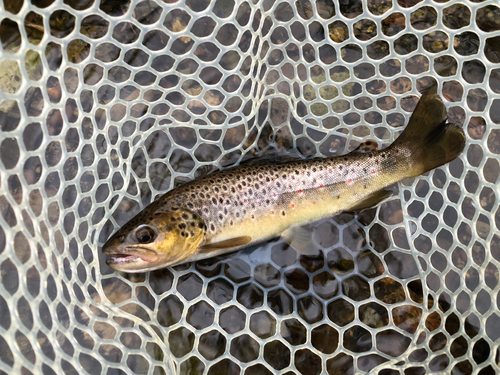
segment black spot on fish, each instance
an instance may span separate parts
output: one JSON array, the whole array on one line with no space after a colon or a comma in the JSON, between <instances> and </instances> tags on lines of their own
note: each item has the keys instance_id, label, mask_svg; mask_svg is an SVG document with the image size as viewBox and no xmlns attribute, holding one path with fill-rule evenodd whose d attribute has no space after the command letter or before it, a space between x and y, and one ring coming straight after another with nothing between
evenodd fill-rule
<instances>
[{"instance_id":1,"label":"black spot on fish","mask_svg":"<svg viewBox=\"0 0 500 375\"><path fill-rule=\"evenodd\" d=\"M282 211L282 216L285 216L285 211Z\"/></svg>"},{"instance_id":2,"label":"black spot on fish","mask_svg":"<svg viewBox=\"0 0 500 375\"><path fill-rule=\"evenodd\" d=\"M189 218L187 214L183 214L182 217L185 221L186 220Z\"/></svg>"},{"instance_id":3,"label":"black spot on fish","mask_svg":"<svg viewBox=\"0 0 500 375\"><path fill-rule=\"evenodd\" d=\"M340 170L344 169L343 168L343 166L341 165L337 168Z\"/></svg>"},{"instance_id":4,"label":"black spot on fish","mask_svg":"<svg viewBox=\"0 0 500 375\"><path fill-rule=\"evenodd\" d=\"M175 217L171 217L171 221L175 222L176 220L176 218Z\"/></svg>"},{"instance_id":5,"label":"black spot on fish","mask_svg":"<svg viewBox=\"0 0 500 375\"><path fill-rule=\"evenodd\" d=\"M215 227L212 223L210 226L211 231L215 231Z\"/></svg>"},{"instance_id":6,"label":"black spot on fish","mask_svg":"<svg viewBox=\"0 0 500 375\"><path fill-rule=\"evenodd\" d=\"M215 205L217 205L217 200L214 198L212 198L212 203Z\"/></svg>"},{"instance_id":7,"label":"black spot on fish","mask_svg":"<svg viewBox=\"0 0 500 375\"><path fill-rule=\"evenodd\" d=\"M223 219L223 215L221 214L219 214L219 219L222 220Z\"/></svg>"},{"instance_id":8,"label":"black spot on fish","mask_svg":"<svg viewBox=\"0 0 500 375\"><path fill-rule=\"evenodd\" d=\"M311 169L313 170L311 171L316 172L316 168L315 167Z\"/></svg>"}]
</instances>

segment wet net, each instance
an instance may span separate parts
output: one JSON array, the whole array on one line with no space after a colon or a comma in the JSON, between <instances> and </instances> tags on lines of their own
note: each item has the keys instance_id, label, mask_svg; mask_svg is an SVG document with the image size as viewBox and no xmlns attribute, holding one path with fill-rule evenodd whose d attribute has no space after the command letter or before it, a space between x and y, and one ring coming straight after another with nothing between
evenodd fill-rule
<instances>
[{"instance_id":1,"label":"wet net","mask_svg":"<svg viewBox=\"0 0 500 375\"><path fill-rule=\"evenodd\" d=\"M361 1L183 0L152 1L76 0L3 0L0 25L1 54L0 67L0 374L203 374L207 375L328 374L494 374L498 370L500 333L500 217L498 184L500 171L500 9L497 2L466 1L460 2L404 0ZM198 176L265 154L286 152L304 157L343 155L365 140L375 140L381 148L391 143L405 125L423 89L437 81L451 121L464 126L468 146L459 159L426 175L397 184L392 198L379 207L333 217L309 227L320 254L303 257L279 239L228 256L144 274L124 275L108 269L99 250L106 238L160 194Z\"/></svg>"}]
</instances>

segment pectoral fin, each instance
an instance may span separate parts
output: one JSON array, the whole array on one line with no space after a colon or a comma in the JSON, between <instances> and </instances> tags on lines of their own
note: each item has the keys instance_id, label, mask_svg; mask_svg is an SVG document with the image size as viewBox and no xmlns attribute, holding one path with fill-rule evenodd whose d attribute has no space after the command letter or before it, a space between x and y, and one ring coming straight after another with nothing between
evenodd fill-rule
<instances>
[{"instance_id":1,"label":"pectoral fin","mask_svg":"<svg viewBox=\"0 0 500 375\"><path fill-rule=\"evenodd\" d=\"M305 255L317 255L319 250L312 240L312 232L308 226L293 226L284 231L281 235L290 246L297 251Z\"/></svg>"},{"instance_id":2,"label":"pectoral fin","mask_svg":"<svg viewBox=\"0 0 500 375\"><path fill-rule=\"evenodd\" d=\"M384 189L381 189L369 195L363 200L361 201L350 209L349 211L356 211L367 208L375 206L385 199L391 195L392 195L392 191Z\"/></svg>"},{"instance_id":3,"label":"pectoral fin","mask_svg":"<svg viewBox=\"0 0 500 375\"><path fill-rule=\"evenodd\" d=\"M215 250L232 248L236 247L243 246L251 242L251 237L249 236L243 236L239 237L233 238L230 239L215 243L208 244L204 245L200 248L199 252L204 253L202 252L207 252Z\"/></svg>"}]
</instances>

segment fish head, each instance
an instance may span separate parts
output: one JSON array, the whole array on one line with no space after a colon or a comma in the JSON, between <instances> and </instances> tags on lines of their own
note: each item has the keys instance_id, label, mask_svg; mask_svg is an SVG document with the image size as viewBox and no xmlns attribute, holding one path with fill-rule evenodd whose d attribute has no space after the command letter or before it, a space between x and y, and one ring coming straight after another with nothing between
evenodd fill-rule
<instances>
[{"instance_id":1,"label":"fish head","mask_svg":"<svg viewBox=\"0 0 500 375\"><path fill-rule=\"evenodd\" d=\"M202 219L196 214L188 210L179 209L174 211L160 212L142 212L126 224L103 245L103 253L111 255L107 260L107 264L111 267L122 272L134 273L150 271L181 263L197 252L206 232L206 226Z\"/></svg>"}]
</instances>

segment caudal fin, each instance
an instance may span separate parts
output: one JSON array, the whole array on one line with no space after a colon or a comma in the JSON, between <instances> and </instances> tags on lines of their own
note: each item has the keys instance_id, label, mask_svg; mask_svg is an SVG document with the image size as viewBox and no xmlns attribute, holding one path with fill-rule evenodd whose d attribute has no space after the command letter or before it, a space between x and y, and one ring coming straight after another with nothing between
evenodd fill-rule
<instances>
[{"instance_id":1,"label":"caudal fin","mask_svg":"<svg viewBox=\"0 0 500 375\"><path fill-rule=\"evenodd\" d=\"M413 162L409 171L411 176L417 176L427 171L434 169L453 160L460 155L465 146L465 136L463 130L459 127L455 125L447 123L447 115L445 107L437 93L437 85L434 85L425 92L420 99L413 113L407 126L391 147L398 148L402 148L410 151Z\"/></svg>"}]
</instances>

